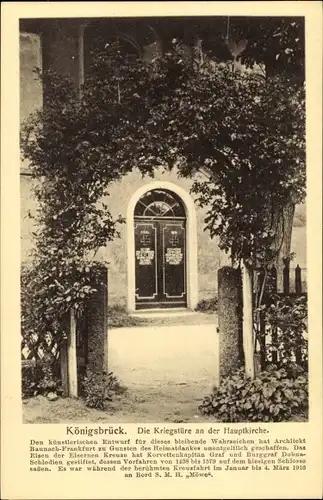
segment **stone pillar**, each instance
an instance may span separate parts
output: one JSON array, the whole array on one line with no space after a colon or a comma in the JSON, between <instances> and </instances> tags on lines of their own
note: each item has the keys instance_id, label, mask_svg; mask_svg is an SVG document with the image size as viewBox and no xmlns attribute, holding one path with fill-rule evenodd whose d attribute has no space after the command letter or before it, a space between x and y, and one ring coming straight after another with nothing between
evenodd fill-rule
<instances>
[{"instance_id":1,"label":"stone pillar","mask_svg":"<svg viewBox=\"0 0 323 500\"><path fill-rule=\"evenodd\" d=\"M91 299L87 311L87 367L92 371L97 372L108 371L107 360L107 343L108 339L107 322L107 318L108 296L107 292L108 288L107 268L103 266L98 268L97 275L99 283L97 282L92 285L98 290Z\"/></svg>"},{"instance_id":2,"label":"stone pillar","mask_svg":"<svg viewBox=\"0 0 323 500\"><path fill-rule=\"evenodd\" d=\"M220 357L220 377L226 376L230 372L238 367L243 359L242 336L242 306L241 283L241 274L240 270L229 267L222 267L218 272L218 321L219 335Z\"/></svg>"}]
</instances>

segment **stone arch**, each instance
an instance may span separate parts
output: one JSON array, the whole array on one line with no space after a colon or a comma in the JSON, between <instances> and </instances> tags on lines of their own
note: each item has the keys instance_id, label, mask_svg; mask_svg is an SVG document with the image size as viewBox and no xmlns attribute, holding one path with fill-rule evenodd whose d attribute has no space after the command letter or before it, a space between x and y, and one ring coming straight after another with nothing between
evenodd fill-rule
<instances>
[{"instance_id":1,"label":"stone arch","mask_svg":"<svg viewBox=\"0 0 323 500\"><path fill-rule=\"evenodd\" d=\"M190 195L182 188L176 184L168 181L157 181L157 180L141 186L132 196L129 202L126 216L127 234L127 306L128 312L135 312L135 267L134 254L135 250L134 227L134 211L137 203L142 196L147 192L156 189L163 189L168 190L178 195L182 201L185 208L187 225L186 242L187 254L186 265L187 287L187 306L190 310L195 308L198 300L197 283L198 279L197 270L197 238L196 215L194 201Z\"/></svg>"}]
</instances>

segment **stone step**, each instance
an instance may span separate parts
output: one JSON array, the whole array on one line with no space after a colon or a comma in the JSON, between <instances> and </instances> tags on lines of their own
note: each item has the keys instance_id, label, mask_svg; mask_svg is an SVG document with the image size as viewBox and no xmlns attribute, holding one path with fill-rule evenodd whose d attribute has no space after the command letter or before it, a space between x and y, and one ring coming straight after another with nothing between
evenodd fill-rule
<instances>
[{"instance_id":1,"label":"stone step","mask_svg":"<svg viewBox=\"0 0 323 500\"><path fill-rule=\"evenodd\" d=\"M156 309L142 310L131 313L130 316L140 318L165 318L181 316L189 316L202 314L185 308L178 308L176 309Z\"/></svg>"},{"instance_id":2,"label":"stone step","mask_svg":"<svg viewBox=\"0 0 323 500\"><path fill-rule=\"evenodd\" d=\"M210 314L198 312L187 309L179 310L180 309L166 310L159 310L139 311L131 314L131 318L136 319L141 322L138 326L142 327L150 325L154 327L170 325L200 325L212 323L217 324L218 319L216 314Z\"/></svg>"}]
</instances>

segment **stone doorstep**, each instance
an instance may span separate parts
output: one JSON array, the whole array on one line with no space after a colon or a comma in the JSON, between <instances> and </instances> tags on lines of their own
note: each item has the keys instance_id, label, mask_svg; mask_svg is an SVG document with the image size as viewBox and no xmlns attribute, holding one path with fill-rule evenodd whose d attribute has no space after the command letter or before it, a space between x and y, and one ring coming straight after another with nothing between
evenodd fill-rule
<instances>
[{"instance_id":1,"label":"stone doorstep","mask_svg":"<svg viewBox=\"0 0 323 500\"><path fill-rule=\"evenodd\" d=\"M156 309L142 310L134 312L129 314L129 316L139 318L167 318L185 316L183 317L188 317L200 315L201 313L184 308L180 308L176 309Z\"/></svg>"}]
</instances>

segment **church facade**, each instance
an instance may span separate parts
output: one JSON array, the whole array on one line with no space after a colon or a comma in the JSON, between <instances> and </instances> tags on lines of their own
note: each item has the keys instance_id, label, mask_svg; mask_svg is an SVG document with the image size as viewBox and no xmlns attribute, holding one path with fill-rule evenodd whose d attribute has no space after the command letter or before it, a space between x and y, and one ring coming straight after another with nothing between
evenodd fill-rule
<instances>
[{"instance_id":1,"label":"church facade","mask_svg":"<svg viewBox=\"0 0 323 500\"><path fill-rule=\"evenodd\" d=\"M128 311L156 308L195 308L200 300L214 297L217 293L217 272L220 267L229 264L229 258L218 248L218 241L204 231L205 210L199 207L191 194L191 181L177 176L176 168L172 171L157 169L153 177L143 178L139 172L134 170L122 179L110 186L109 207L113 216L121 215L126 221L119 226L120 237L109 243L99 256L109 262L108 279L108 289L109 305L124 305ZM226 28L224 19L216 17L217 21L200 25L195 21L190 24L181 21L143 20L100 20L66 19L22 20L20 28L20 60L21 122L25 119L32 110L43 104L43 90L35 79L33 71L34 67L51 68L63 75L68 75L78 88L83 83L87 72L89 54L94 45L118 36L123 42L126 50L140 53L143 58L151 58L156 50L163 50L178 32L190 51L204 30L221 35ZM28 260L28 254L32 246L32 226L26 215L29 210L34 211L35 205L31 191L31 180L26 163L21 164L21 221L22 261ZM306 265L304 207L297 207L292 246L300 265ZM225 46L219 46L220 58L224 59L228 57ZM238 53L241 49L237 43L230 51Z\"/></svg>"}]
</instances>

